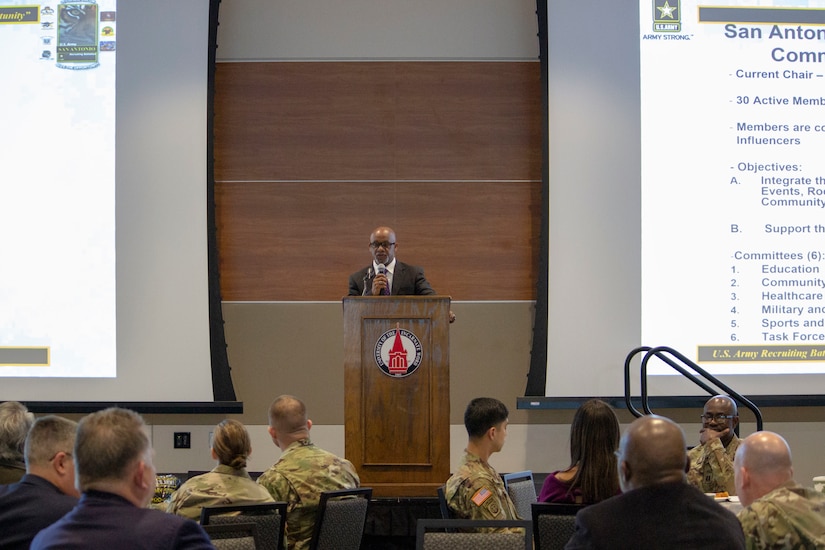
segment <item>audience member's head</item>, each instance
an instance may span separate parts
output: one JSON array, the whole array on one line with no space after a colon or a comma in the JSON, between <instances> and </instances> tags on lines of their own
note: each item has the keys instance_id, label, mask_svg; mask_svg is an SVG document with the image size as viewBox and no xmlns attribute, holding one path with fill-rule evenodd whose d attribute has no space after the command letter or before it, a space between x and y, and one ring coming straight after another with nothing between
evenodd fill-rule
<instances>
[{"instance_id":1,"label":"audience member's head","mask_svg":"<svg viewBox=\"0 0 825 550\"><path fill-rule=\"evenodd\" d=\"M702 417L702 423L703 427L701 432L700 439L702 443L715 436L720 437L722 444L727 446L734 436L734 430L739 422L737 406L734 400L728 396L724 395L716 395L708 400L704 407Z\"/></svg>"},{"instance_id":2,"label":"audience member's head","mask_svg":"<svg viewBox=\"0 0 825 550\"><path fill-rule=\"evenodd\" d=\"M153 451L148 437L145 431L145 424L141 416L130 410L115 407L93 413L85 417L79 422L74 450L78 487L83 492L94 490L118 494L139 507L145 507L154 495L156 474L153 462Z\"/></svg>"},{"instance_id":3,"label":"audience member's head","mask_svg":"<svg viewBox=\"0 0 825 550\"><path fill-rule=\"evenodd\" d=\"M583 503L595 503L615 495L618 491L618 471L615 453L618 448L620 437L619 422L613 410L604 401L593 399L581 405L576 412L570 428L570 442L571 468L576 467L576 472L570 484L571 490L578 488L582 494Z\"/></svg>"},{"instance_id":4,"label":"audience member's head","mask_svg":"<svg viewBox=\"0 0 825 550\"><path fill-rule=\"evenodd\" d=\"M752 433L741 442L737 450L734 461L735 479L737 493L743 506L748 506L754 501L793 479L792 461L790 448L784 438L775 433L767 431Z\"/></svg>"},{"instance_id":5,"label":"audience member's head","mask_svg":"<svg viewBox=\"0 0 825 550\"><path fill-rule=\"evenodd\" d=\"M308 438L312 423L308 418L305 404L299 398L289 395L281 395L274 400L270 406L269 413L269 432L274 442L282 451L296 441Z\"/></svg>"},{"instance_id":6,"label":"audience member's head","mask_svg":"<svg viewBox=\"0 0 825 550\"><path fill-rule=\"evenodd\" d=\"M671 420L657 415L649 415L636 419L629 427L621 439L619 449L619 478L621 487L624 492L648 486L676 482L684 482L690 465L686 450L686 442L683 430Z\"/></svg>"},{"instance_id":7,"label":"audience member's head","mask_svg":"<svg viewBox=\"0 0 825 550\"><path fill-rule=\"evenodd\" d=\"M73 496L79 496L75 483L75 475L73 459L73 450L76 437L77 423L73 421L57 416L46 416L36 420L32 426L25 443L25 460L27 473L39 476L55 485L62 493Z\"/></svg>"},{"instance_id":8,"label":"audience member's head","mask_svg":"<svg viewBox=\"0 0 825 550\"><path fill-rule=\"evenodd\" d=\"M246 468L248 458L251 453L251 440L248 431L242 423L236 420L228 419L221 422L217 425L213 436L212 451L213 456L221 464L237 469L241 469Z\"/></svg>"},{"instance_id":9,"label":"audience member's head","mask_svg":"<svg viewBox=\"0 0 825 550\"><path fill-rule=\"evenodd\" d=\"M0 404L0 460L24 462L24 448L26 437L34 421L34 415L21 403L14 401L7 401Z\"/></svg>"},{"instance_id":10,"label":"audience member's head","mask_svg":"<svg viewBox=\"0 0 825 550\"><path fill-rule=\"evenodd\" d=\"M503 423L507 423L509 416L509 412L505 404L494 398L484 397L480 397L472 400L468 405L465 411L464 418L464 424L470 439L478 439L484 437L491 428L499 427Z\"/></svg>"},{"instance_id":11,"label":"audience member's head","mask_svg":"<svg viewBox=\"0 0 825 550\"><path fill-rule=\"evenodd\" d=\"M506 441L509 412L506 406L499 400L487 397L480 397L472 400L468 405L465 411L464 418L465 427L469 438L467 446L467 451L486 461L492 453L501 451Z\"/></svg>"}]
</instances>

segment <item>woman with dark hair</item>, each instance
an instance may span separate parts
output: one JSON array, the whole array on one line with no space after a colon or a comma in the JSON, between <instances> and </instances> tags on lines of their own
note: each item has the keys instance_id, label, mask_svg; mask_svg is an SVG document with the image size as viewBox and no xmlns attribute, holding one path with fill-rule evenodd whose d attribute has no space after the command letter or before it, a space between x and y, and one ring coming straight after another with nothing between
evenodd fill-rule
<instances>
[{"instance_id":1,"label":"woman with dark hair","mask_svg":"<svg viewBox=\"0 0 825 550\"><path fill-rule=\"evenodd\" d=\"M566 470L553 472L545 480L538 500L544 502L593 504L620 493L618 477L617 460L615 454L619 444L620 432L618 420L613 410L604 401L593 399L582 404L576 412L570 430L570 465Z\"/></svg>"},{"instance_id":2,"label":"woman with dark hair","mask_svg":"<svg viewBox=\"0 0 825 550\"><path fill-rule=\"evenodd\" d=\"M273 502L273 499L267 490L252 480L246 470L247 460L251 452L251 441L245 426L238 421L229 419L223 421L216 426L210 455L220 463L211 471L191 478L181 485L172 495L166 511L196 520L200 519L201 507L235 504L253 504Z\"/></svg>"}]
</instances>

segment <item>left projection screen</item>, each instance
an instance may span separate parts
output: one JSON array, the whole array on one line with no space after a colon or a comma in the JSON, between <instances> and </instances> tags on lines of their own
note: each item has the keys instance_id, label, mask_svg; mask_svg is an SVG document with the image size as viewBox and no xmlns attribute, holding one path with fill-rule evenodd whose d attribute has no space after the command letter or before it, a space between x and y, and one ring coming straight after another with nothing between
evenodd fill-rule
<instances>
[{"instance_id":1,"label":"left projection screen","mask_svg":"<svg viewBox=\"0 0 825 550\"><path fill-rule=\"evenodd\" d=\"M5 107L0 144L0 232L4 240L0 290L0 400L55 401L212 401L208 299L206 196L209 0L135 0L64 1L42 4L11 2L0 6L0 72L4 75L0 98Z\"/></svg>"}]
</instances>

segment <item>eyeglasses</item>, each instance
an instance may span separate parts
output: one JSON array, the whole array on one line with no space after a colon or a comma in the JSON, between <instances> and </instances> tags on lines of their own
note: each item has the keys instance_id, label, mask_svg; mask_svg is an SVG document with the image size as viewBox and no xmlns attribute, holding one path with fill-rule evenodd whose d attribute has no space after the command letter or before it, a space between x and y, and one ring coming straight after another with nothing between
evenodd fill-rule
<instances>
[{"instance_id":1,"label":"eyeglasses","mask_svg":"<svg viewBox=\"0 0 825 550\"><path fill-rule=\"evenodd\" d=\"M388 250L390 248L396 244L395 242L388 242L384 241L386 242L371 242L369 246L374 249L383 248Z\"/></svg>"},{"instance_id":2,"label":"eyeglasses","mask_svg":"<svg viewBox=\"0 0 825 550\"><path fill-rule=\"evenodd\" d=\"M718 422L723 421L734 418L736 415L720 414L711 414L707 413L709 414L704 414L700 416L703 422L710 422L714 421L714 420Z\"/></svg>"}]
</instances>

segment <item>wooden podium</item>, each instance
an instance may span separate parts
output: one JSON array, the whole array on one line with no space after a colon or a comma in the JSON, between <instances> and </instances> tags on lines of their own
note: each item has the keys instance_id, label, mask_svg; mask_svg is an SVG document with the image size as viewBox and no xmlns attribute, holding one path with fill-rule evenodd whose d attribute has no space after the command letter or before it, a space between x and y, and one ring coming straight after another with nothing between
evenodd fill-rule
<instances>
[{"instance_id":1,"label":"wooden podium","mask_svg":"<svg viewBox=\"0 0 825 550\"><path fill-rule=\"evenodd\" d=\"M363 486L373 487L373 496L435 496L437 487L445 483L449 475L450 460L449 413L449 297L441 296L344 297L345 456L355 465Z\"/></svg>"}]
</instances>

